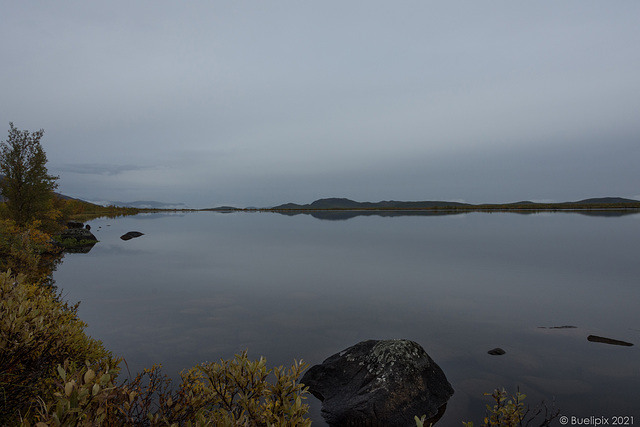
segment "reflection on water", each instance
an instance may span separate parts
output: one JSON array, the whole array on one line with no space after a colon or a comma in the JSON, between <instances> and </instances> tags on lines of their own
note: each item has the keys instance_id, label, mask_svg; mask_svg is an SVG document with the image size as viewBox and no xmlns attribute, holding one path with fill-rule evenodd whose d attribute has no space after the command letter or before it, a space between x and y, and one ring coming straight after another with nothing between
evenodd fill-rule
<instances>
[{"instance_id":1,"label":"reflection on water","mask_svg":"<svg viewBox=\"0 0 640 427\"><path fill-rule=\"evenodd\" d=\"M79 316L90 325L88 332L127 360L132 372L160 361L170 376L203 361L229 357L246 348L250 357L266 356L269 365L289 365L295 357L316 365L341 349L363 340L404 338L418 342L444 371L456 392L438 426L459 426L462 419L481 423L487 398L482 395L498 387L525 393L530 404L554 401L564 414L578 416L640 415L638 346L640 342L639 285L640 215L608 217L560 213L519 215L511 213L472 213L444 216L355 216L346 221L320 221L308 215L287 216L274 213L201 213L150 215L91 221L92 230L100 242L86 255L69 254L53 277L68 301L81 301ZM637 344L629 347L608 345L586 339L591 335ZM323 425L317 400L310 396L314 425ZM145 234L125 242L119 237L133 229ZM501 357L486 352L498 346L506 351Z\"/></svg>"},{"instance_id":2,"label":"reflection on water","mask_svg":"<svg viewBox=\"0 0 640 427\"><path fill-rule=\"evenodd\" d=\"M365 210L341 210L276 210L272 212L286 216L307 215L322 220L347 220L353 218L364 216L394 217L413 216L431 217L440 216L465 215L465 214L483 212L480 210L476 211L468 210L390 210L379 210L375 209ZM616 209L603 209L595 210L558 210L553 213L568 214L577 214L595 217L620 217L630 215L638 215L638 209L628 209L624 210ZM506 211L487 211L487 213L506 213L524 215L537 215L550 212L532 209L523 209L519 210L513 209Z\"/></svg>"}]
</instances>

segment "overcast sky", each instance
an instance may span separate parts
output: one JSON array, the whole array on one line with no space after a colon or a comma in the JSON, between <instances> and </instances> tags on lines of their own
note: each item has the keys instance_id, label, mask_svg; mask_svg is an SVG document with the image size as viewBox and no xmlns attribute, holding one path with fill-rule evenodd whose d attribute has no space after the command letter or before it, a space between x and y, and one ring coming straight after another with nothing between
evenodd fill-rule
<instances>
[{"instance_id":1,"label":"overcast sky","mask_svg":"<svg viewBox=\"0 0 640 427\"><path fill-rule=\"evenodd\" d=\"M184 202L191 207L233 206L270 206L287 202L307 203L322 197L347 197L358 201L403 200L445 200L470 202L569 201L602 196L640 197L640 4L637 0L497 1L298 1L25 1L0 0L0 122L4 141L11 121L20 129L46 130L42 141L51 173L58 175L61 193L88 200Z\"/></svg>"}]
</instances>

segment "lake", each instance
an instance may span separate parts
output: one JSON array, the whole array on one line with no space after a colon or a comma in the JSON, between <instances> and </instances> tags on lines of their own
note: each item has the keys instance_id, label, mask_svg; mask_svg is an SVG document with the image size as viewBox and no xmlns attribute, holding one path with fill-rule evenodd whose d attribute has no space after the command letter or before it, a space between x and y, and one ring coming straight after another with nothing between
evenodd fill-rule
<instances>
[{"instance_id":1,"label":"lake","mask_svg":"<svg viewBox=\"0 0 640 427\"><path fill-rule=\"evenodd\" d=\"M443 370L455 391L438 426L460 426L463 420L480 425L488 399L483 394L501 386L514 393L519 386L529 404L554 403L566 417L633 416L640 423L640 214L518 213L475 212L450 215L410 215L398 216L338 214L318 218L307 214L286 215L270 212L191 212L147 214L88 222L100 242L87 254L68 254L53 276L67 301L81 301L79 316L90 325L86 331L126 360L132 374L157 362L163 364L164 372L177 379L179 371L205 361L216 361L248 348L250 358L266 357L269 366L290 364L300 358L313 365L362 340L401 338L417 341ZM589 334L635 343L632 348L587 341ZM319 413L320 403L309 395L314 425L324 425ZM129 231L141 231L144 236L123 242L119 237ZM501 356L488 355L487 351L498 346L507 352Z\"/></svg>"}]
</instances>

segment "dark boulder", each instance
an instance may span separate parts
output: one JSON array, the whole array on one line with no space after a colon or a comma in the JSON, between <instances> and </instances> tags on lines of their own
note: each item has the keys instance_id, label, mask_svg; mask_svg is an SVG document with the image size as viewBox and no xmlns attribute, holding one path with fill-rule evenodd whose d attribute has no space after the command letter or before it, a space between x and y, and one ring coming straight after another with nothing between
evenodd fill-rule
<instances>
[{"instance_id":1,"label":"dark boulder","mask_svg":"<svg viewBox=\"0 0 640 427\"><path fill-rule=\"evenodd\" d=\"M68 222L67 223L67 229L77 229L85 227L83 226L85 225L81 222L74 221L70 221Z\"/></svg>"},{"instance_id":2,"label":"dark boulder","mask_svg":"<svg viewBox=\"0 0 640 427\"><path fill-rule=\"evenodd\" d=\"M447 402L454 392L444 373L419 344L408 340L369 340L361 342L330 357L321 364L311 367L301 380L313 395L322 401L322 416L330 426L416 426L414 417L426 415L433 423L443 415Z\"/></svg>"},{"instance_id":3,"label":"dark boulder","mask_svg":"<svg viewBox=\"0 0 640 427\"><path fill-rule=\"evenodd\" d=\"M139 237L145 234L135 231L130 231L121 236L120 238L125 241L130 240L130 239Z\"/></svg>"},{"instance_id":4,"label":"dark boulder","mask_svg":"<svg viewBox=\"0 0 640 427\"><path fill-rule=\"evenodd\" d=\"M499 348L495 348L488 351L488 354L493 355L502 355L506 354L506 351L501 348L497 347Z\"/></svg>"}]
</instances>

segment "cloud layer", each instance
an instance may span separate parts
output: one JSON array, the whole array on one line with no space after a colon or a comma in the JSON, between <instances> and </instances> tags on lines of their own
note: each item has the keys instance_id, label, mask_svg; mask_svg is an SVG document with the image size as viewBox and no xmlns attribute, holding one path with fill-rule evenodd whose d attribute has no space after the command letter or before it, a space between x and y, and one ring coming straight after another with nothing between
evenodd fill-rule
<instances>
[{"instance_id":1,"label":"cloud layer","mask_svg":"<svg viewBox=\"0 0 640 427\"><path fill-rule=\"evenodd\" d=\"M14 122L19 129L45 129L44 144L51 172L61 176L60 190L77 198L124 200L159 200L203 207L226 204L267 206L291 201L305 203L320 197L336 196L362 200L404 199L409 200L443 199L476 202L503 202L527 199L575 200L588 197L638 195L636 166L640 160L640 120L640 58L638 54L640 5L632 1L609 3L585 1L479 4L475 2L371 2L193 2L188 5L159 1L91 3L67 1L55 3L6 3L0 21L2 47L0 123Z\"/></svg>"}]
</instances>

